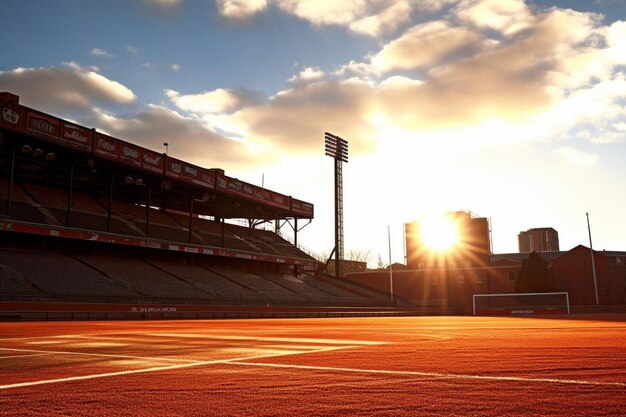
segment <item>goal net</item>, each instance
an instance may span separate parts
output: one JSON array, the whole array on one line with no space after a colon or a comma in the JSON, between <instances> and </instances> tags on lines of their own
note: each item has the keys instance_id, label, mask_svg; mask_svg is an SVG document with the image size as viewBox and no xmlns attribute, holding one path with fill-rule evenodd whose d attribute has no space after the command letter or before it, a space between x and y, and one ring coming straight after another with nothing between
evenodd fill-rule
<instances>
[{"instance_id":1,"label":"goal net","mask_svg":"<svg viewBox=\"0 0 626 417\"><path fill-rule=\"evenodd\" d=\"M545 293L523 293L501 294L473 294L473 315L521 315L544 314L570 314L569 296L567 292L547 292Z\"/></svg>"}]
</instances>

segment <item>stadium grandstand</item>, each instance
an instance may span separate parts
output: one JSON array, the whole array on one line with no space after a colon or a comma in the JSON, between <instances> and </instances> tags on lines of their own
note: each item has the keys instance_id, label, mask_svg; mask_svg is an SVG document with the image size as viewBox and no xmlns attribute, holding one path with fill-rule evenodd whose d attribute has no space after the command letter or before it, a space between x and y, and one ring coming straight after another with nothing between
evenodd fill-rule
<instances>
[{"instance_id":1,"label":"stadium grandstand","mask_svg":"<svg viewBox=\"0 0 626 417\"><path fill-rule=\"evenodd\" d=\"M387 294L322 274L323 262L297 245L299 227L314 218L313 204L227 176L221 168L206 169L19 104L19 96L6 92L0 94L0 276L0 317L42 317L22 312L33 312L71 311L83 318L100 318L104 315L89 316L90 312L114 310L118 312L169 312L171 317L206 317L217 311L235 311L239 306L263 308L320 308L324 315L342 309L353 311L390 310ZM115 317L134 318L139 316L118 313ZM289 226L291 238L280 231Z\"/></svg>"}]
</instances>

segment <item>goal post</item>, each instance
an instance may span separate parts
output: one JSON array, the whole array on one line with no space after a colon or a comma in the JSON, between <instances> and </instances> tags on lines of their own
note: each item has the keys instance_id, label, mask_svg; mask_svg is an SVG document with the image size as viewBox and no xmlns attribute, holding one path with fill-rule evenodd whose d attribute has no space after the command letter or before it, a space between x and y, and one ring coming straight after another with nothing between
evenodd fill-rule
<instances>
[{"instance_id":1,"label":"goal post","mask_svg":"<svg viewBox=\"0 0 626 417\"><path fill-rule=\"evenodd\" d=\"M568 292L544 292L540 293L519 293L497 294L473 294L473 315L519 315L542 314L570 314L570 309L569 296Z\"/></svg>"}]
</instances>

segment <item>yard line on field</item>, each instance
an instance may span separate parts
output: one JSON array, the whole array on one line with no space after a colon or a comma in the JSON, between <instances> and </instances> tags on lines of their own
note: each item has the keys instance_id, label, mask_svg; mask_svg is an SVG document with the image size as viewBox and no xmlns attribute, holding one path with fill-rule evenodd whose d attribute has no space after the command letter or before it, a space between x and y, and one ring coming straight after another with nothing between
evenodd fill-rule
<instances>
[{"instance_id":1,"label":"yard line on field","mask_svg":"<svg viewBox=\"0 0 626 417\"><path fill-rule=\"evenodd\" d=\"M464 334L459 334L441 333L437 334L429 333L421 333L399 332L401 331L395 332L385 331L384 333L372 331L356 331L353 333L357 333L360 335L374 335L375 337L379 337L383 334L385 337L394 336L401 336L405 337L410 336L415 336L428 338L443 339L447 340L455 338L459 336L468 336Z\"/></svg>"},{"instance_id":2,"label":"yard line on field","mask_svg":"<svg viewBox=\"0 0 626 417\"><path fill-rule=\"evenodd\" d=\"M169 365L141 369L111 372L70 377L43 380L9 384L4 385L0 385L0 390L34 386L66 382L92 379L127 375L172 370L218 364L230 364L234 362L242 363L242 361L261 359L276 357L314 353L344 349L358 347L356 346L339 346L335 347L320 348L316 350L303 352L301 351L276 353L263 355L258 355L246 357L207 361L198 361L194 363L189 363Z\"/></svg>"},{"instance_id":3,"label":"yard line on field","mask_svg":"<svg viewBox=\"0 0 626 417\"><path fill-rule=\"evenodd\" d=\"M81 335L72 335L56 336L60 338L95 339L138 340L147 337L175 338L188 339L207 339L219 341L238 341L247 342L251 341L260 342L307 343L314 345L343 345L347 344L356 345L379 345L386 344L389 342L354 340L348 340L317 338L274 337L231 335L200 333L119 333L110 335L91 335L87 334ZM430 337L439 338L444 338L446 337L433 335Z\"/></svg>"},{"instance_id":4,"label":"yard line on field","mask_svg":"<svg viewBox=\"0 0 626 417\"><path fill-rule=\"evenodd\" d=\"M494 376L429 372L384 370L317 366L280 364L240 362L236 361L231 363L235 365L247 366L268 367L297 369L310 370L321 370L338 372L364 373L389 375L410 376L431 377L443 379L456 379L479 380L502 381L544 383L602 386L613 386L626 388L626 383L620 382L610 382L562 379L554 378L533 378L509 376Z\"/></svg>"},{"instance_id":5,"label":"yard line on field","mask_svg":"<svg viewBox=\"0 0 626 417\"><path fill-rule=\"evenodd\" d=\"M379 345L386 344L389 342L369 341L331 339L311 338L268 337L248 336L226 335L210 335L198 333L191 334L189 333L154 333L145 335L150 336L168 337L181 338L199 338L225 340L257 341L268 342L284 342L303 343L329 345L343 345L347 344L356 345Z\"/></svg>"},{"instance_id":6,"label":"yard line on field","mask_svg":"<svg viewBox=\"0 0 626 417\"><path fill-rule=\"evenodd\" d=\"M59 351L16 348L4 348L0 347L0 351L29 352L38 353L44 355L55 355L53 354L62 355L87 356L113 358L130 359L134 359L150 361L173 362L188 362L192 363L201 362L201 361L186 359L165 358L157 357L144 357L131 355L109 354L104 354L85 352Z\"/></svg>"},{"instance_id":7,"label":"yard line on field","mask_svg":"<svg viewBox=\"0 0 626 417\"><path fill-rule=\"evenodd\" d=\"M40 336L20 337L0 338L0 342L6 341L10 342L13 341L28 340L37 339L70 338L93 337L103 336L103 337L107 336L110 337L113 335L117 335L138 334L135 332L115 332L117 333L101 334L95 333L79 334L57 335Z\"/></svg>"},{"instance_id":8,"label":"yard line on field","mask_svg":"<svg viewBox=\"0 0 626 417\"><path fill-rule=\"evenodd\" d=\"M408 334L410 335L427 338L431 338L440 339L446 340L455 338L456 336L445 335L427 334L423 334L418 333L414 334Z\"/></svg>"},{"instance_id":9,"label":"yard line on field","mask_svg":"<svg viewBox=\"0 0 626 417\"><path fill-rule=\"evenodd\" d=\"M0 360L3 359L15 358L32 357L37 356L41 356L50 355L47 353L35 353L31 354L16 355L6 356L0 356Z\"/></svg>"}]
</instances>

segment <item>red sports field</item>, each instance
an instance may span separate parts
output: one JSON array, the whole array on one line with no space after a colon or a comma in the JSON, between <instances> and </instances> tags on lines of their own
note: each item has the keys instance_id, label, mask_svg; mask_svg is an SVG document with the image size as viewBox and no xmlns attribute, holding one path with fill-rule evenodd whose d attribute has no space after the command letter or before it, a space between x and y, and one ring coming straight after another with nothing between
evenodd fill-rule
<instances>
[{"instance_id":1,"label":"red sports field","mask_svg":"<svg viewBox=\"0 0 626 417\"><path fill-rule=\"evenodd\" d=\"M412 416L447 415L470 416L535 415L626 416L626 315L550 319L536 318L453 317L361 318L184 321L0 323L0 415L92 415L173 416L193 415L250 416L339 415Z\"/></svg>"}]
</instances>

